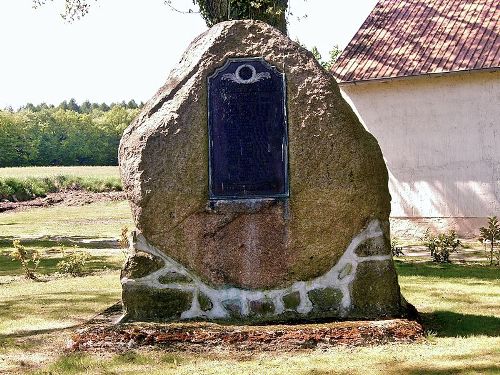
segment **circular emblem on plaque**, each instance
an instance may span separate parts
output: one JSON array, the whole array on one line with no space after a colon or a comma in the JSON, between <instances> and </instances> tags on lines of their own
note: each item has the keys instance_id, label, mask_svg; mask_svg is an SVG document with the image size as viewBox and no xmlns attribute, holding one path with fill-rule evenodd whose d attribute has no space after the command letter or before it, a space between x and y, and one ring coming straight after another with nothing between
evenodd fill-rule
<instances>
[{"instance_id":1,"label":"circular emblem on plaque","mask_svg":"<svg viewBox=\"0 0 500 375\"><path fill-rule=\"evenodd\" d=\"M242 83L247 83L254 82L256 79L256 74L257 76L256 70L252 65L246 64L242 64L236 69L235 74L238 80Z\"/></svg>"}]
</instances>

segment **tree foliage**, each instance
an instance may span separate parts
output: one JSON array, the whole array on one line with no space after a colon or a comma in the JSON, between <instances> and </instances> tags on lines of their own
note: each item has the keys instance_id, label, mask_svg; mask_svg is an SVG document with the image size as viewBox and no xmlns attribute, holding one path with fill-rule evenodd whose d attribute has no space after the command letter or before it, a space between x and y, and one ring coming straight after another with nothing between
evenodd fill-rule
<instances>
[{"instance_id":1,"label":"tree foliage","mask_svg":"<svg viewBox=\"0 0 500 375\"><path fill-rule=\"evenodd\" d=\"M330 70L340 55L341 55L342 51L338 46L339 45L334 45L332 49L332 50L329 51L329 58L327 61L323 60L322 56L316 46L314 46L311 50L314 56L318 61L326 70Z\"/></svg>"},{"instance_id":2,"label":"tree foliage","mask_svg":"<svg viewBox=\"0 0 500 375\"><path fill-rule=\"evenodd\" d=\"M286 33L286 11L288 7L288 0L194 0L199 6L201 14L209 27L222 21L240 19L256 19L267 23Z\"/></svg>"},{"instance_id":3,"label":"tree foliage","mask_svg":"<svg viewBox=\"0 0 500 375\"><path fill-rule=\"evenodd\" d=\"M254 19L263 21L277 28L286 34L286 11L288 7L288 0L192 0L194 4L198 5L202 16L209 27L222 21L240 19ZM71 21L79 19L87 14L92 3L98 0L65 0L65 9L62 15L65 20ZM48 0L32 0L35 8L45 4ZM164 0L164 3L171 6L172 0Z\"/></svg>"},{"instance_id":4,"label":"tree foliage","mask_svg":"<svg viewBox=\"0 0 500 375\"><path fill-rule=\"evenodd\" d=\"M36 106L28 104L18 111L0 111L0 167L66 165L117 165L117 151L122 132L130 123L139 111L137 104L132 101L128 103L110 105L84 102L81 106L73 99L56 107L43 104Z\"/></svg>"}]
</instances>

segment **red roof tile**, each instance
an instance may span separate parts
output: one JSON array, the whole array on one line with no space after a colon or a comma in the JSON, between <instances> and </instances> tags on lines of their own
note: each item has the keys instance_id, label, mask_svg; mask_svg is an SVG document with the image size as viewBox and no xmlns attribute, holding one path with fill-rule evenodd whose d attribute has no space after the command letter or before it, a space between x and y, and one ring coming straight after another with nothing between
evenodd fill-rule
<instances>
[{"instance_id":1,"label":"red roof tile","mask_svg":"<svg viewBox=\"0 0 500 375\"><path fill-rule=\"evenodd\" d=\"M500 0L380 0L332 68L332 73L341 82L359 81L468 70L500 68Z\"/></svg>"}]
</instances>

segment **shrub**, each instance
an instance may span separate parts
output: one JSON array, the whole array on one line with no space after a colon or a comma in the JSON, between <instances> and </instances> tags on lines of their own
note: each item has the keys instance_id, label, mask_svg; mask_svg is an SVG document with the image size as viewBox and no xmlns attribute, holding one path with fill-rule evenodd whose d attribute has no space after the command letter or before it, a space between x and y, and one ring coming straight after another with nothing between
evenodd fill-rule
<instances>
[{"instance_id":1,"label":"shrub","mask_svg":"<svg viewBox=\"0 0 500 375\"><path fill-rule=\"evenodd\" d=\"M479 241L485 244L489 242L490 246L490 265L494 264L493 263L493 259L495 243L500 240L500 226L496 216L488 217L488 227L480 227L481 238L480 236ZM500 264L500 248L499 248L496 255L497 261L497 265Z\"/></svg>"},{"instance_id":2,"label":"shrub","mask_svg":"<svg viewBox=\"0 0 500 375\"><path fill-rule=\"evenodd\" d=\"M429 227L425 233L424 237L422 239L429 250L434 262L443 263L450 263L449 257L451 253L456 252L461 243L457 237L456 233L453 229L446 234L442 233L435 235L431 233Z\"/></svg>"},{"instance_id":3,"label":"shrub","mask_svg":"<svg viewBox=\"0 0 500 375\"><path fill-rule=\"evenodd\" d=\"M403 256L404 254L402 250L403 249L401 246L397 246L399 245L399 243L396 239L392 239L390 244L393 257L394 256Z\"/></svg>"},{"instance_id":4,"label":"shrub","mask_svg":"<svg viewBox=\"0 0 500 375\"><path fill-rule=\"evenodd\" d=\"M40 256L39 252L35 250L30 252L22 245L19 240L14 240L13 243L14 250L11 253L12 260L18 260L20 263L25 273L25 278L32 280L37 280L37 277L35 276L35 272L40 262Z\"/></svg>"},{"instance_id":5,"label":"shrub","mask_svg":"<svg viewBox=\"0 0 500 375\"><path fill-rule=\"evenodd\" d=\"M91 257L89 253L85 252L75 252L68 255L65 255L63 260L62 260L57 263L57 267L60 272L65 274L69 274L75 277L84 275L85 271L84 269L87 262Z\"/></svg>"}]
</instances>

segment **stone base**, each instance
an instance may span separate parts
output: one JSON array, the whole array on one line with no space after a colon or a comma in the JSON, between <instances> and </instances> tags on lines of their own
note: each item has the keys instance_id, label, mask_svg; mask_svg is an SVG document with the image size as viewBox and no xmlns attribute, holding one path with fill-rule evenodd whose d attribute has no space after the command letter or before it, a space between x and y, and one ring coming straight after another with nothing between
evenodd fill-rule
<instances>
[{"instance_id":1,"label":"stone base","mask_svg":"<svg viewBox=\"0 0 500 375\"><path fill-rule=\"evenodd\" d=\"M122 320L157 321L167 321L193 319L214 320L251 323L322 319L327 318L350 319L373 319L406 316L406 305L400 294L396 272L393 265L391 254L378 220L373 220L361 233L355 236L338 262L326 273L309 281L297 281L284 288L265 290L252 290L234 287L214 287L204 282L196 275L149 244L140 232L134 234L131 243L132 252L122 272L122 278L124 315ZM151 273L145 275L144 264L151 265Z\"/></svg>"}]
</instances>

